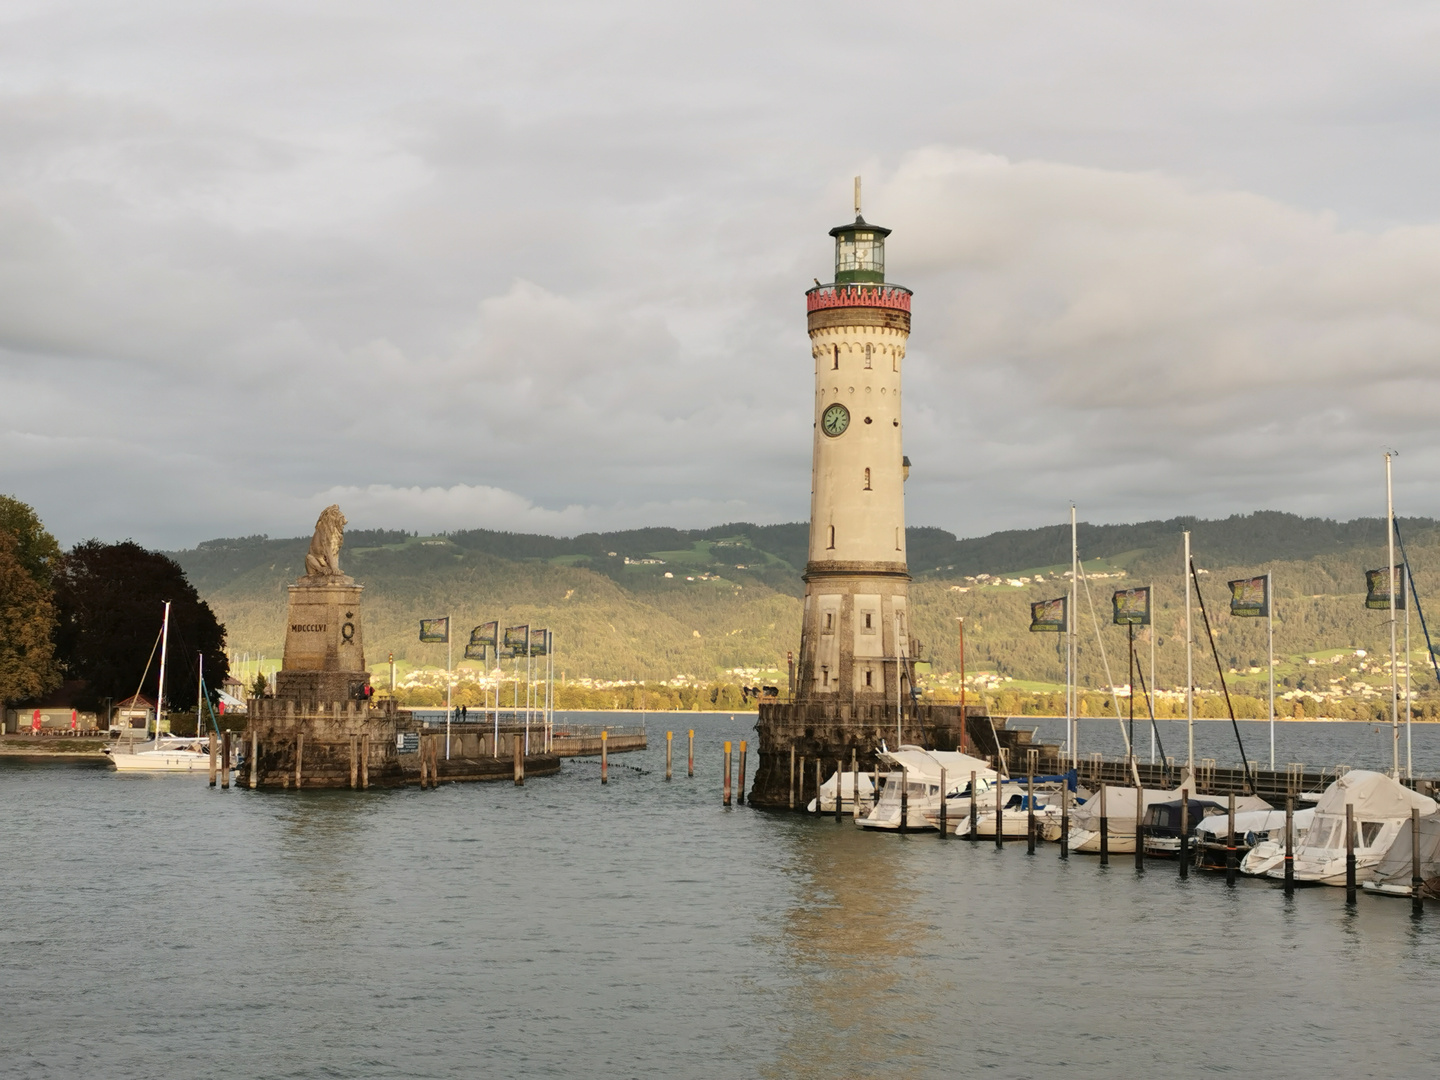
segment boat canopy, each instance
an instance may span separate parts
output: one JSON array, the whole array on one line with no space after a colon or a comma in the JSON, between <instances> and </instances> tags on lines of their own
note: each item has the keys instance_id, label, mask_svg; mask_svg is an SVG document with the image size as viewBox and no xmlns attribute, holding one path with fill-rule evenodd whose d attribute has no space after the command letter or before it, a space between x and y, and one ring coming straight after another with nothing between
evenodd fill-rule
<instances>
[{"instance_id":1,"label":"boat canopy","mask_svg":"<svg viewBox=\"0 0 1440 1080\"><path fill-rule=\"evenodd\" d=\"M1372 880L1381 885L1400 885L1408 888L1412 883L1413 858L1411 822L1407 820L1402 823L1399 833L1386 854L1377 866ZM1419 849L1422 881L1440 876L1440 814L1420 817L1419 822Z\"/></svg>"},{"instance_id":2,"label":"boat canopy","mask_svg":"<svg viewBox=\"0 0 1440 1080\"><path fill-rule=\"evenodd\" d=\"M1147 831L1154 835L1158 832L1178 836L1182 817L1182 801L1178 799L1164 802L1158 802L1147 806L1145 824ZM1225 808L1216 802L1192 797L1188 805L1188 824L1190 833L1194 833L1202 820L1211 815L1225 813Z\"/></svg>"},{"instance_id":3,"label":"boat canopy","mask_svg":"<svg viewBox=\"0 0 1440 1080\"><path fill-rule=\"evenodd\" d=\"M1234 819L1236 835L1242 836L1277 833L1283 841L1285 821L1285 811L1271 810L1237 812ZM1218 816L1208 817L1200 823L1198 830L1211 838L1229 835L1229 813L1223 810ZM1316 812L1313 807L1293 812L1293 827L1298 835L1308 828Z\"/></svg>"},{"instance_id":4,"label":"boat canopy","mask_svg":"<svg viewBox=\"0 0 1440 1080\"><path fill-rule=\"evenodd\" d=\"M1357 820L1378 820L1408 818L1412 808L1418 808L1422 817L1434 814L1440 809L1434 800L1411 790L1385 774L1366 770L1352 770L1332 783L1317 802L1315 812L1320 815L1344 817L1346 803L1354 806L1353 816Z\"/></svg>"},{"instance_id":5,"label":"boat canopy","mask_svg":"<svg viewBox=\"0 0 1440 1080\"><path fill-rule=\"evenodd\" d=\"M946 771L946 786L952 792L968 790L970 773L976 773L978 782L988 787L998 779L998 773L983 760L963 753L927 750L918 747L906 745L897 750L881 750L878 756L896 769L905 768L910 781L939 784L941 768Z\"/></svg>"},{"instance_id":6,"label":"boat canopy","mask_svg":"<svg viewBox=\"0 0 1440 1080\"><path fill-rule=\"evenodd\" d=\"M1134 834L1136 818L1136 788L1104 785L1106 818L1110 832ZM1142 807L1146 812L1154 805L1178 802L1184 792L1190 791L1192 807L1196 801L1194 794L1195 785L1188 775L1182 778L1181 784L1172 790L1144 789ZM1076 809L1072 816L1073 828L1098 833L1102 802L1098 791L1095 796ZM1269 804L1256 796L1238 796L1236 802L1237 810L1250 810L1269 809Z\"/></svg>"}]
</instances>

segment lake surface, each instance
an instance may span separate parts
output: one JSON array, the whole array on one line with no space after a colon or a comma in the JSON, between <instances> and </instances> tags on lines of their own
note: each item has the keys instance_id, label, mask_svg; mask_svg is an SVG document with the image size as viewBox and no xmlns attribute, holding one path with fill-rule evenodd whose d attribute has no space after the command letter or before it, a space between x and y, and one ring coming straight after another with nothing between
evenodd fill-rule
<instances>
[{"instance_id":1,"label":"lake surface","mask_svg":"<svg viewBox=\"0 0 1440 1080\"><path fill-rule=\"evenodd\" d=\"M599 785L597 760L567 761L560 775L513 785L450 785L433 792L220 792L193 777L123 777L95 767L0 764L0 1075L31 1077L560 1077L1155 1076L1382 1077L1434 1074L1440 1043L1427 1024L1440 1006L1440 904L1412 920L1408 902L1364 896L1347 912L1341 889L1305 889L1289 901L1266 883L1177 876L1171 863L1139 875L1123 858L1104 871L1091 859L935 838L870 835L845 824L720 806L720 741L752 736L753 716L650 716L651 750L612 758L610 785ZM677 779L663 781L664 728L677 730ZM697 728L697 777L684 777L684 728Z\"/></svg>"}]
</instances>

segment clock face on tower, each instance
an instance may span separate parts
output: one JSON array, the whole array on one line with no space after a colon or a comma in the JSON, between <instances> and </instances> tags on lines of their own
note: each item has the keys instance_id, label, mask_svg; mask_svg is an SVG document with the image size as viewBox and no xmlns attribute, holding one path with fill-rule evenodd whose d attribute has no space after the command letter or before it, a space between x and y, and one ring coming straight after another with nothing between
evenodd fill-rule
<instances>
[{"instance_id":1,"label":"clock face on tower","mask_svg":"<svg viewBox=\"0 0 1440 1080\"><path fill-rule=\"evenodd\" d=\"M847 408L843 404L836 403L828 407L821 416L821 428L827 436L836 437L844 433L848 426L850 419L850 415Z\"/></svg>"}]
</instances>

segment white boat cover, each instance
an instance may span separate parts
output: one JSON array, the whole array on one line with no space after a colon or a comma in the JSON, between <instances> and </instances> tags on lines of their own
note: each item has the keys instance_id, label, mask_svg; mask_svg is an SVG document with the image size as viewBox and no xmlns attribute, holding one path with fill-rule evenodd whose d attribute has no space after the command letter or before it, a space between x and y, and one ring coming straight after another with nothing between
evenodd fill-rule
<instances>
[{"instance_id":1,"label":"white boat cover","mask_svg":"<svg viewBox=\"0 0 1440 1080\"><path fill-rule=\"evenodd\" d=\"M1343 820L1347 803L1354 806L1353 816L1356 821L1408 818L1412 808L1419 808L1422 817L1436 813L1439 808L1433 799L1416 793L1385 774L1366 770L1352 770L1331 784L1316 803L1315 811L1316 815L1335 815Z\"/></svg>"},{"instance_id":2,"label":"white boat cover","mask_svg":"<svg viewBox=\"0 0 1440 1080\"><path fill-rule=\"evenodd\" d=\"M1403 821L1396 838L1377 866L1372 881L1379 885L1400 885L1408 889L1411 885L1413 859L1411 821ZM1419 818L1421 875L1423 881L1440 875L1440 815L1430 815Z\"/></svg>"},{"instance_id":3,"label":"white boat cover","mask_svg":"<svg viewBox=\"0 0 1440 1080\"><path fill-rule=\"evenodd\" d=\"M992 782L998 778L998 773L983 760L958 752L934 751L907 745L895 750L882 750L879 755L883 759L889 761L894 769L905 768L911 781L927 781L938 784L942 767L946 772L946 786L952 792L962 791L969 786L971 771L975 772L979 783Z\"/></svg>"},{"instance_id":4,"label":"white boat cover","mask_svg":"<svg viewBox=\"0 0 1440 1080\"><path fill-rule=\"evenodd\" d=\"M855 791L854 786L858 778L858 798L862 808L868 807L873 800L873 786L871 773L863 771L856 773L848 772L833 774L820 785L820 810L833 813L835 806L835 796L837 775L842 780L841 795L842 810L852 804ZM812 798L806 808L813 813L816 808L816 800Z\"/></svg>"},{"instance_id":5,"label":"white boat cover","mask_svg":"<svg viewBox=\"0 0 1440 1080\"><path fill-rule=\"evenodd\" d=\"M1235 813L1235 835L1242 837L1252 834L1268 834L1272 832L1283 840L1285 817L1284 810L1268 809ZM1204 818L1196 827L1197 834L1207 834L1202 838L1211 840L1228 836L1229 818L1227 812ZM1297 836L1308 828L1316 812L1314 808L1294 811L1293 824Z\"/></svg>"},{"instance_id":6,"label":"white boat cover","mask_svg":"<svg viewBox=\"0 0 1440 1080\"><path fill-rule=\"evenodd\" d=\"M1135 788L1104 785L1106 792L1105 800L1108 832L1111 836L1126 835L1133 837L1135 832L1136 812ZM1093 797L1072 811L1070 816L1072 832L1078 830L1098 832L1101 808L1101 799L1098 791ZM1143 789L1143 809L1148 810L1151 805L1179 800L1186 790L1192 799L1205 798L1196 794L1194 782L1186 775L1174 790ZM1237 796L1236 803L1237 812L1270 809L1269 804L1255 796Z\"/></svg>"}]
</instances>

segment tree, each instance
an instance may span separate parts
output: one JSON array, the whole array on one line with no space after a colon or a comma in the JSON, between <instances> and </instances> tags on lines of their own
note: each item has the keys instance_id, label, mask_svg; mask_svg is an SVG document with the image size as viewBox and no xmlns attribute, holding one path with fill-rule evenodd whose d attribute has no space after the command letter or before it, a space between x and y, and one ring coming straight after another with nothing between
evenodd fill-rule
<instances>
[{"instance_id":1,"label":"tree","mask_svg":"<svg viewBox=\"0 0 1440 1080\"><path fill-rule=\"evenodd\" d=\"M46 589L50 588L53 572L61 557L61 550L55 538L45 529L32 507L11 497L0 495L0 532L10 533L16 540L14 555L28 574Z\"/></svg>"},{"instance_id":2,"label":"tree","mask_svg":"<svg viewBox=\"0 0 1440 1080\"><path fill-rule=\"evenodd\" d=\"M60 680L54 645L55 615L50 587L36 580L20 553L20 544L12 533L0 526L0 710L6 703L40 696L58 685Z\"/></svg>"},{"instance_id":3,"label":"tree","mask_svg":"<svg viewBox=\"0 0 1440 1080\"><path fill-rule=\"evenodd\" d=\"M122 700L136 691L160 630L166 600L171 602L166 695L169 708L180 710L194 707L197 699L197 657L203 652L207 687L218 688L229 671L225 649L225 629L173 560L129 541L109 545L94 540L81 543L61 559L54 585L58 623L56 636L57 652L69 675L88 684L78 703L96 709L105 699ZM157 690L159 657L157 652L141 691L153 699Z\"/></svg>"}]
</instances>

